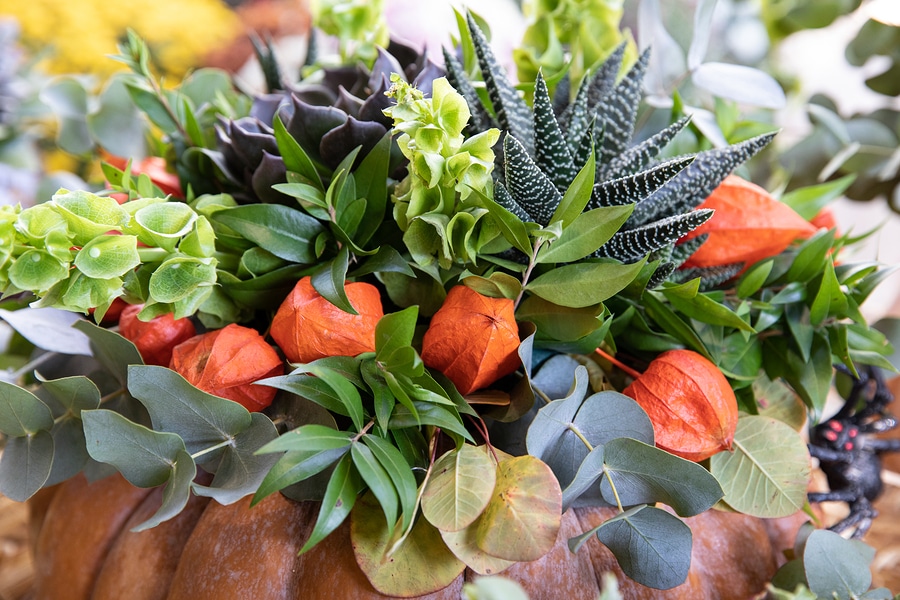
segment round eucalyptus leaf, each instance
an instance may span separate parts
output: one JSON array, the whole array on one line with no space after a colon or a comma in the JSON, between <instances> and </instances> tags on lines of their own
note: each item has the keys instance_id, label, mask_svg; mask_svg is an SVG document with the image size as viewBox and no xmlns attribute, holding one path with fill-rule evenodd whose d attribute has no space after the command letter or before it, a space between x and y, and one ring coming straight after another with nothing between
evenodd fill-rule
<instances>
[{"instance_id":1,"label":"round eucalyptus leaf","mask_svg":"<svg viewBox=\"0 0 900 600\"><path fill-rule=\"evenodd\" d=\"M725 502L738 511L762 518L790 516L802 508L806 501L806 494L810 473L810 460L806 445L798 433L787 424L770 417L744 415L739 418L733 444L733 452L719 452L710 458L710 470L722 486Z\"/></svg>"},{"instance_id":2,"label":"round eucalyptus leaf","mask_svg":"<svg viewBox=\"0 0 900 600\"><path fill-rule=\"evenodd\" d=\"M495 574L513 565L516 561L509 561L492 556L479 548L475 538L477 528L473 525L457 531L440 531L441 537L453 554L469 568L482 575L490 575Z\"/></svg>"},{"instance_id":3,"label":"round eucalyptus leaf","mask_svg":"<svg viewBox=\"0 0 900 600\"><path fill-rule=\"evenodd\" d=\"M627 511L605 522L597 531L598 539L610 549L616 557L624 573L639 583L657 589L670 589L686 581L691 561L692 534L690 528L678 518L661 509L645 506L633 512Z\"/></svg>"},{"instance_id":4,"label":"round eucalyptus leaf","mask_svg":"<svg viewBox=\"0 0 900 600\"><path fill-rule=\"evenodd\" d=\"M483 447L477 447L464 443L458 450L454 449L445 454L434 463L431 475L422 494L421 504L423 514L434 526L443 531L458 531L467 527L479 517L492 497L497 477L495 463Z\"/></svg>"},{"instance_id":5,"label":"round eucalyptus leaf","mask_svg":"<svg viewBox=\"0 0 900 600\"><path fill-rule=\"evenodd\" d=\"M53 447L54 453L51 471L45 484L47 486L62 482L74 476L84 468L89 459L85 441L83 426L80 418L69 417L63 419L55 424L51 432L54 443Z\"/></svg>"},{"instance_id":6,"label":"round eucalyptus leaf","mask_svg":"<svg viewBox=\"0 0 900 600\"><path fill-rule=\"evenodd\" d=\"M536 560L546 554L555 543L561 522L561 490L554 474L546 464L533 456L525 455L502 461L497 467L497 481L491 500L477 521L475 537L477 546L490 555L507 560L520 561Z\"/></svg>"},{"instance_id":7,"label":"round eucalyptus leaf","mask_svg":"<svg viewBox=\"0 0 900 600\"><path fill-rule=\"evenodd\" d=\"M41 431L49 431L53 426L53 416L49 407L32 393L11 383L0 381L0 432L11 438L25 437Z\"/></svg>"},{"instance_id":8,"label":"round eucalyptus leaf","mask_svg":"<svg viewBox=\"0 0 900 600\"><path fill-rule=\"evenodd\" d=\"M178 515L186 505L190 497L192 483L196 475L196 465L190 454L182 449L176 453L172 465L171 473L164 489L162 503L156 513L147 520L130 530L136 532L151 528Z\"/></svg>"},{"instance_id":9,"label":"round eucalyptus leaf","mask_svg":"<svg viewBox=\"0 0 900 600\"><path fill-rule=\"evenodd\" d=\"M386 561L386 554L392 548L391 530L386 525L381 508L373 494L368 493L361 497L356 503L351 514L351 540L357 563L376 590L387 595L411 597L427 594L442 589L454 581L464 570L465 564L455 557L441 539L440 532L425 519L418 519L406 539L392 553L390 559Z\"/></svg>"},{"instance_id":10,"label":"round eucalyptus leaf","mask_svg":"<svg viewBox=\"0 0 900 600\"><path fill-rule=\"evenodd\" d=\"M853 542L842 537L836 533L826 530L818 530L811 533L805 544L803 555L803 565L809 587L818 597L845 600L859 597L869 589L872 579L869 562L855 546Z\"/></svg>"},{"instance_id":11,"label":"round eucalyptus leaf","mask_svg":"<svg viewBox=\"0 0 900 600\"><path fill-rule=\"evenodd\" d=\"M25 501L40 489L47 480L51 472L54 452L54 441L49 431L44 430L28 436L7 439L0 461L0 493L15 501Z\"/></svg>"}]
</instances>

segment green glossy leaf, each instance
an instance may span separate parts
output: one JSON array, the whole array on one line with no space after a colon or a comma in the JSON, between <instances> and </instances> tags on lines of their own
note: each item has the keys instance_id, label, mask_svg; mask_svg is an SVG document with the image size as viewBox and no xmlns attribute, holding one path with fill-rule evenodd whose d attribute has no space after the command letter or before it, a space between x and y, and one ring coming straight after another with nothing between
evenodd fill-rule
<instances>
[{"instance_id":1,"label":"green glossy leaf","mask_svg":"<svg viewBox=\"0 0 900 600\"><path fill-rule=\"evenodd\" d=\"M868 590L872 582L872 577L868 560L861 554L852 541L845 539L836 533L826 530L818 530L812 532L807 539L803 553L803 565L810 588L818 597L851 600L859 597Z\"/></svg>"},{"instance_id":2,"label":"green glossy leaf","mask_svg":"<svg viewBox=\"0 0 900 600\"><path fill-rule=\"evenodd\" d=\"M783 337L770 337L765 339L763 345L763 364L770 378L781 377L785 379L808 405L820 415L827 400L832 378L832 360L830 347L827 341L817 333L813 339L809 361L805 360L792 349Z\"/></svg>"},{"instance_id":3,"label":"green glossy leaf","mask_svg":"<svg viewBox=\"0 0 900 600\"><path fill-rule=\"evenodd\" d=\"M298 365L294 373L308 373L324 381L334 392L358 431L362 429L364 418L364 409L359 391L354 384L338 371L314 362L303 365Z\"/></svg>"},{"instance_id":4,"label":"green glossy leaf","mask_svg":"<svg viewBox=\"0 0 900 600\"><path fill-rule=\"evenodd\" d=\"M387 186L391 147L391 132L388 132L369 152L363 159L353 174L356 184L356 197L365 199L365 210L354 237L358 244L364 245L371 239L384 220L388 197Z\"/></svg>"},{"instance_id":5,"label":"green glossy leaf","mask_svg":"<svg viewBox=\"0 0 900 600\"><path fill-rule=\"evenodd\" d=\"M221 460L216 466L214 479L209 486L195 485L193 489L197 495L211 497L221 504L230 504L256 491L264 478L277 461L277 457L257 452L265 445L278 437L277 431L271 420L262 413L252 412L250 426L233 436L229 444L225 446Z\"/></svg>"},{"instance_id":6,"label":"green glossy leaf","mask_svg":"<svg viewBox=\"0 0 900 600\"><path fill-rule=\"evenodd\" d=\"M736 291L739 298L746 298L756 293L764 284L772 270L774 264L772 260L764 260L755 264L742 275L736 286Z\"/></svg>"},{"instance_id":7,"label":"green glossy leaf","mask_svg":"<svg viewBox=\"0 0 900 600\"><path fill-rule=\"evenodd\" d=\"M841 196L850 186L856 178L856 174L850 174L835 180L796 189L786 193L781 197L781 201L791 207L802 217L807 220L811 220L826 206Z\"/></svg>"},{"instance_id":8,"label":"green glossy leaf","mask_svg":"<svg viewBox=\"0 0 900 600\"><path fill-rule=\"evenodd\" d=\"M432 472L423 492L421 501L423 514L434 526L443 531L458 531L467 527L476 520L485 508L493 495L497 469L493 460L486 452L486 448L463 444L460 448L451 450L438 459L432 467Z\"/></svg>"},{"instance_id":9,"label":"green glossy leaf","mask_svg":"<svg viewBox=\"0 0 900 600\"><path fill-rule=\"evenodd\" d=\"M349 515L363 486L358 473L353 466L351 456L348 452L339 460L330 479L312 532L300 551L301 554L307 551L337 528Z\"/></svg>"},{"instance_id":10,"label":"green glossy leaf","mask_svg":"<svg viewBox=\"0 0 900 600\"><path fill-rule=\"evenodd\" d=\"M755 333L751 325L739 316L732 310L723 304L712 299L709 295L700 293L688 300L681 297L677 294L671 294L664 288L663 293L675 309L681 312L690 318L713 325L719 325L734 328L751 333Z\"/></svg>"},{"instance_id":11,"label":"green glossy leaf","mask_svg":"<svg viewBox=\"0 0 900 600\"><path fill-rule=\"evenodd\" d=\"M834 241L834 231L826 231L822 230L803 243L786 275L787 282L807 282L822 272Z\"/></svg>"},{"instance_id":12,"label":"green glossy leaf","mask_svg":"<svg viewBox=\"0 0 900 600\"><path fill-rule=\"evenodd\" d=\"M640 272L646 261L646 257L640 261L632 264L622 264L615 262L586 262L561 266L539 276L526 285L526 290L556 304L573 308L585 307L597 304L613 296L627 286Z\"/></svg>"},{"instance_id":13,"label":"green glossy leaf","mask_svg":"<svg viewBox=\"0 0 900 600\"><path fill-rule=\"evenodd\" d=\"M263 479L254 495L251 505L255 504L270 494L314 477L323 472L351 450L349 439L343 446L319 451L291 451L282 456L269 471ZM316 498L321 499L325 492Z\"/></svg>"},{"instance_id":14,"label":"green glossy leaf","mask_svg":"<svg viewBox=\"0 0 900 600\"><path fill-rule=\"evenodd\" d=\"M387 245L383 245L372 255L365 258L360 266L349 273L350 278L358 278L373 273L395 272L404 274L411 277L415 276L415 272L410 268L409 263L393 246Z\"/></svg>"},{"instance_id":15,"label":"green glossy leaf","mask_svg":"<svg viewBox=\"0 0 900 600\"><path fill-rule=\"evenodd\" d=\"M193 454L223 442L231 442L234 436L250 427L252 422L251 414L239 404L204 392L191 385L181 375L164 367L152 366L128 366L128 391L147 408L155 430L159 432L172 432L180 435L188 452ZM214 460L219 454L205 454L204 459Z\"/></svg>"},{"instance_id":16,"label":"green glossy leaf","mask_svg":"<svg viewBox=\"0 0 900 600\"><path fill-rule=\"evenodd\" d=\"M830 314L840 317L846 314L848 303L847 299L835 275L833 260L827 260L818 289L815 294L810 310L810 321L813 326L820 326Z\"/></svg>"},{"instance_id":17,"label":"green glossy leaf","mask_svg":"<svg viewBox=\"0 0 900 600\"><path fill-rule=\"evenodd\" d=\"M634 205L630 205L597 208L578 215L566 226L558 239L542 247L537 256L537 263L557 263L574 262L591 254L612 238L613 234L623 225L634 209Z\"/></svg>"},{"instance_id":18,"label":"green glossy leaf","mask_svg":"<svg viewBox=\"0 0 900 600\"><path fill-rule=\"evenodd\" d=\"M387 471L379 462L370 448L362 443L356 442L351 445L351 456L353 463L369 490L374 494L382 508L387 527L392 528L397 521L399 502L397 492Z\"/></svg>"},{"instance_id":19,"label":"green glossy leaf","mask_svg":"<svg viewBox=\"0 0 900 600\"><path fill-rule=\"evenodd\" d=\"M155 431L130 421L116 412L104 409L96 409L82 413L88 452L95 460L113 465L132 484L139 487L153 487L164 483L169 479L178 453L185 451L185 443L177 434L160 431Z\"/></svg>"},{"instance_id":20,"label":"green glossy leaf","mask_svg":"<svg viewBox=\"0 0 900 600\"><path fill-rule=\"evenodd\" d=\"M54 455L54 441L49 431L43 430L30 435L7 439L0 460L0 493L14 501L23 502L29 498L43 486L50 476Z\"/></svg>"},{"instance_id":21,"label":"green glossy leaf","mask_svg":"<svg viewBox=\"0 0 900 600\"><path fill-rule=\"evenodd\" d=\"M351 515L351 543L357 563L375 589L384 595L412 597L433 593L449 585L463 572L465 565L452 554L442 540L439 531L425 519L418 519L401 545L388 554L393 544L391 528L386 527L378 502L373 494L365 494L356 504Z\"/></svg>"},{"instance_id":22,"label":"green glossy leaf","mask_svg":"<svg viewBox=\"0 0 900 600\"><path fill-rule=\"evenodd\" d=\"M565 341L578 340L596 331L603 326L605 320L601 317L607 313L603 305L581 308L570 308L558 305L535 296L527 296L519 306L516 312L517 321L533 322L537 327L538 337L544 340L549 339Z\"/></svg>"},{"instance_id":23,"label":"green glossy leaf","mask_svg":"<svg viewBox=\"0 0 900 600\"><path fill-rule=\"evenodd\" d=\"M574 222L583 212L592 195L596 169L594 152L590 152L587 160L567 189L549 222L552 223L560 221L564 229L574 224Z\"/></svg>"},{"instance_id":24,"label":"green glossy leaf","mask_svg":"<svg viewBox=\"0 0 900 600\"><path fill-rule=\"evenodd\" d=\"M487 209L499 228L504 238L516 248L527 255L531 255L532 251L531 244L527 228L521 219L505 208L501 206L478 190L474 189L472 190L480 200L482 206Z\"/></svg>"},{"instance_id":25,"label":"green glossy leaf","mask_svg":"<svg viewBox=\"0 0 900 600\"><path fill-rule=\"evenodd\" d=\"M607 502L616 503L616 495L624 506L662 502L672 507L678 515L684 517L696 515L712 507L723 495L723 491L716 479L705 469L696 463L677 457L648 444L630 438L617 438L605 444L604 462L606 466L606 476L601 482L601 491ZM616 494L612 492L610 481L615 485Z\"/></svg>"},{"instance_id":26,"label":"green glossy leaf","mask_svg":"<svg viewBox=\"0 0 900 600\"><path fill-rule=\"evenodd\" d=\"M381 357L389 356L399 349L409 347L412 342L418 315L418 306L411 306L403 310L388 314L381 318L376 326L375 334L376 356Z\"/></svg>"},{"instance_id":27,"label":"green glossy leaf","mask_svg":"<svg viewBox=\"0 0 900 600\"><path fill-rule=\"evenodd\" d=\"M129 235L108 235L98 237L88 242L76 256L74 263L77 268L89 277L105 279L122 276L142 263L137 251L137 238Z\"/></svg>"},{"instance_id":28,"label":"green glossy leaf","mask_svg":"<svg viewBox=\"0 0 900 600\"><path fill-rule=\"evenodd\" d=\"M287 131L280 117L276 115L273 124L274 133L279 150L288 171L296 172L321 191L325 189L313 162L300 145Z\"/></svg>"},{"instance_id":29,"label":"green glossy leaf","mask_svg":"<svg viewBox=\"0 0 900 600\"><path fill-rule=\"evenodd\" d=\"M259 383L287 391L302 397L315 403L333 413L349 417L349 411L335 390L325 381L311 375L296 374L292 373L287 375L263 379Z\"/></svg>"},{"instance_id":30,"label":"green glossy leaf","mask_svg":"<svg viewBox=\"0 0 900 600\"><path fill-rule=\"evenodd\" d=\"M317 263L317 256L314 250L314 240L326 230L319 221L298 210L275 204L251 204L216 211L211 217L213 221L223 224L275 255L286 260L303 264Z\"/></svg>"},{"instance_id":31,"label":"green glossy leaf","mask_svg":"<svg viewBox=\"0 0 900 600\"><path fill-rule=\"evenodd\" d=\"M710 458L710 471L716 477L725 493L724 499L727 504L740 512L764 518L788 516L800 510L806 502L806 491L810 476L809 455L804 441L796 431L786 424L771 417L744 415L739 418L733 444L733 452L721 452Z\"/></svg>"},{"instance_id":32,"label":"green glossy leaf","mask_svg":"<svg viewBox=\"0 0 900 600\"><path fill-rule=\"evenodd\" d=\"M416 505L417 497L417 483L411 467L400 451L393 445L384 439L374 435L367 434L362 437L363 442L371 451L373 456L386 471L392 482L399 498L402 517L401 529L405 530L412 521L417 511Z\"/></svg>"},{"instance_id":33,"label":"green glossy leaf","mask_svg":"<svg viewBox=\"0 0 900 600\"><path fill-rule=\"evenodd\" d=\"M488 554L506 560L523 561L536 560L548 552L555 544L561 521L561 492L558 481L549 467L536 457L525 455L502 461L497 467L497 480L491 499L474 526L477 546Z\"/></svg>"},{"instance_id":34,"label":"green glossy leaf","mask_svg":"<svg viewBox=\"0 0 900 600\"><path fill-rule=\"evenodd\" d=\"M48 431L52 428L54 419L49 407L32 393L11 383L4 381L0 381L0 432L12 438L29 436L41 431Z\"/></svg>"},{"instance_id":35,"label":"green glossy leaf","mask_svg":"<svg viewBox=\"0 0 900 600\"><path fill-rule=\"evenodd\" d=\"M421 425L433 425L441 428L446 432L456 434L467 440L474 442L471 435L465 427L455 406L448 406L415 400L411 401L416 412L414 413L408 408L401 404L395 406L389 424L390 429L400 429L408 427L417 427Z\"/></svg>"},{"instance_id":36,"label":"green glossy leaf","mask_svg":"<svg viewBox=\"0 0 900 600\"><path fill-rule=\"evenodd\" d=\"M621 514L605 522L597 532L597 536L615 555L624 573L639 583L657 589L670 589L686 581L691 559L692 535L689 527L678 518L659 508L645 506Z\"/></svg>"},{"instance_id":37,"label":"green glossy leaf","mask_svg":"<svg viewBox=\"0 0 900 600\"><path fill-rule=\"evenodd\" d=\"M345 282L349 259L349 251L346 246L341 249L333 260L326 263L311 276L311 283L314 289L331 303L349 314L358 315L346 294Z\"/></svg>"}]
</instances>

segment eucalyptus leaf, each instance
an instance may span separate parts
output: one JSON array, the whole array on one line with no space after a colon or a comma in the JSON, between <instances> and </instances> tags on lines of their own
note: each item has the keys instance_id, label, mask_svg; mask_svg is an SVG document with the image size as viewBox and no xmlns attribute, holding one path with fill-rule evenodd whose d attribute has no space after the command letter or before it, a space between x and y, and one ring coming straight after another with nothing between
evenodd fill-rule
<instances>
[{"instance_id":1,"label":"eucalyptus leaf","mask_svg":"<svg viewBox=\"0 0 900 600\"><path fill-rule=\"evenodd\" d=\"M135 345L129 340L125 338L118 333L106 328L95 325L87 321L81 320L74 324L75 329L81 332L88 340L94 357L125 387L128 383L128 371L129 365L143 365L143 361Z\"/></svg>"},{"instance_id":2,"label":"eucalyptus leaf","mask_svg":"<svg viewBox=\"0 0 900 600\"><path fill-rule=\"evenodd\" d=\"M662 502L672 507L679 516L686 517L698 514L712 507L723 495L722 489L711 473L696 463L675 456L648 444L630 438L617 438L606 443L604 456L605 476L600 485L601 491L607 502L614 503L618 499L624 506ZM611 484L615 486L614 494Z\"/></svg>"},{"instance_id":3,"label":"eucalyptus leaf","mask_svg":"<svg viewBox=\"0 0 900 600\"><path fill-rule=\"evenodd\" d=\"M669 589L681 584L686 580L690 566L691 558L692 536L690 528L678 518L659 508L644 506L636 510L623 513L605 522L597 531L597 538L610 549L616 557L624 573L639 583L657 589Z\"/></svg>"},{"instance_id":4,"label":"eucalyptus leaf","mask_svg":"<svg viewBox=\"0 0 900 600\"><path fill-rule=\"evenodd\" d=\"M30 436L40 431L49 431L53 426L54 420L53 415L49 407L32 393L18 386L8 382L0 381L0 432L12 438L25 437Z\"/></svg>"},{"instance_id":5,"label":"eucalyptus leaf","mask_svg":"<svg viewBox=\"0 0 900 600\"><path fill-rule=\"evenodd\" d=\"M467 527L477 519L488 504L494 491L497 475L497 470L494 462L488 454L485 447L477 447L464 443L461 447L449 451L439 458L432 467L432 473L423 491L421 501L423 514L434 526L443 531L458 531Z\"/></svg>"},{"instance_id":6,"label":"eucalyptus leaf","mask_svg":"<svg viewBox=\"0 0 900 600\"><path fill-rule=\"evenodd\" d=\"M151 528L178 515L185 507L190 497L191 491L191 485L196 475L196 465L190 454L183 450L179 450L174 457L171 474L164 489L160 508L147 520L134 527L131 531L138 532Z\"/></svg>"},{"instance_id":7,"label":"eucalyptus leaf","mask_svg":"<svg viewBox=\"0 0 900 600\"><path fill-rule=\"evenodd\" d=\"M180 435L188 452L194 454L221 443L233 441L234 436L250 427L252 422L251 414L239 404L204 392L191 385L181 375L164 367L152 366L129 366L128 371L128 391L148 409L155 431L170 432ZM206 454L203 459L213 460L218 454Z\"/></svg>"},{"instance_id":8,"label":"eucalyptus leaf","mask_svg":"<svg viewBox=\"0 0 900 600\"><path fill-rule=\"evenodd\" d=\"M268 454L257 453L267 443L277 438L277 431L271 420L262 413L252 412L250 426L236 434L225 447L221 460L215 470L215 476L209 486L193 485L194 492L198 495L211 497L221 504L227 505L255 492L264 478L277 461L278 457Z\"/></svg>"},{"instance_id":9,"label":"eucalyptus leaf","mask_svg":"<svg viewBox=\"0 0 900 600\"><path fill-rule=\"evenodd\" d=\"M691 79L695 85L720 97L746 104L775 109L782 108L785 104L786 100L784 92L776 80L763 71L742 65L714 62L706 62L696 67L691 74Z\"/></svg>"},{"instance_id":10,"label":"eucalyptus leaf","mask_svg":"<svg viewBox=\"0 0 900 600\"><path fill-rule=\"evenodd\" d=\"M50 486L65 481L76 475L85 468L90 459L86 446L83 424L79 417L70 416L57 421L50 433L53 439L53 455L52 468L44 486Z\"/></svg>"},{"instance_id":11,"label":"eucalyptus leaf","mask_svg":"<svg viewBox=\"0 0 900 600\"><path fill-rule=\"evenodd\" d=\"M14 501L23 502L41 489L50 476L54 457L54 440L49 431L42 430L30 435L10 438L6 441L0 460L0 493Z\"/></svg>"},{"instance_id":12,"label":"eucalyptus leaf","mask_svg":"<svg viewBox=\"0 0 900 600\"><path fill-rule=\"evenodd\" d=\"M153 487L166 482L170 477L178 453L186 451L184 442L177 434L160 431L155 431L130 421L117 413L106 409L97 409L82 412L88 452L95 460L113 465L132 484L139 487Z\"/></svg>"},{"instance_id":13,"label":"eucalyptus leaf","mask_svg":"<svg viewBox=\"0 0 900 600\"><path fill-rule=\"evenodd\" d=\"M869 589L872 579L869 563L850 540L845 539L836 533L826 530L816 530L809 535L803 550L803 565L810 588L818 597L848 600L859 597Z\"/></svg>"}]
</instances>

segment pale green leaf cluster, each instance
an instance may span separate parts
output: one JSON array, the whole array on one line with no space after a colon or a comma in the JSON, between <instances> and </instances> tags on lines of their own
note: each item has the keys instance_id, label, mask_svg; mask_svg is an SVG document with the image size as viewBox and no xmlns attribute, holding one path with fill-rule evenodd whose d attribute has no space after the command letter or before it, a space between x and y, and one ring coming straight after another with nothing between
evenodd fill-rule
<instances>
[{"instance_id":1,"label":"pale green leaf cluster","mask_svg":"<svg viewBox=\"0 0 900 600\"><path fill-rule=\"evenodd\" d=\"M462 133L470 118L469 108L464 98L443 78L435 80L431 97L426 97L395 74L392 78L393 85L388 94L398 103L385 111L394 121L395 129L401 133L397 140L397 146L410 163L408 176L397 187L394 198L394 216L401 229L406 232L404 239L417 262L426 265L433 261L433 255L438 254L440 265L446 268L456 259L473 261L479 247L473 234L477 222L486 212L472 200L472 189L487 192L491 191L494 154L492 148L499 138L500 130L490 129L469 138ZM429 247L421 240L435 234L443 242L436 248Z\"/></svg>"},{"instance_id":2,"label":"pale green leaf cluster","mask_svg":"<svg viewBox=\"0 0 900 600\"><path fill-rule=\"evenodd\" d=\"M323 32L336 37L339 43L342 62L349 63L355 57L367 62L373 61L377 54L377 46L386 47L389 41L389 34L383 14L383 0L315 0L312 4L314 22Z\"/></svg>"},{"instance_id":3,"label":"pale green leaf cluster","mask_svg":"<svg viewBox=\"0 0 900 600\"><path fill-rule=\"evenodd\" d=\"M148 198L121 205L114 199L87 192L61 189L48 202L23 210L6 207L0 215L0 280L7 292L28 291L41 298L35 306L52 307L83 313L95 308L99 319L116 298L128 294L148 302L148 311L153 314L173 312L181 316L193 314L208 295L216 279L216 260L213 256L215 236L208 221L185 204L169 202L161 198Z\"/></svg>"}]
</instances>

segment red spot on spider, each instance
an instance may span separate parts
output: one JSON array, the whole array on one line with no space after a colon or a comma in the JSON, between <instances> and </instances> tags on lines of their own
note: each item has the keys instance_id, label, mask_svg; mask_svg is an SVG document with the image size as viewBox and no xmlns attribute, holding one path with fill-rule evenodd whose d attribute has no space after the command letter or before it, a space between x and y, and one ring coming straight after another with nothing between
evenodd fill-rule
<instances>
[{"instance_id":1,"label":"red spot on spider","mask_svg":"<svg viewBox=\"0 0 900 600\"><path fill-rule=\"evenodd\" d=\"M843 430L843 425L837 421L833 421L829 423L830 428L834 431L839 432Z\"/></svg>"},{"instance_id":2,"label":"red spot on spider","mask_svg":"<svg viewBox=\"0 0 900 600\"><path fill-rule=\"evenodd\" d=\"M848 433L851 438L855 438L856 437L858 433L858 429L854 428L850 430L849 431Z\"/></svg>"},{"instance_id":3,"label":"red spot on spider","mask_svg":"<svg viewBox=\"0 0 900 600\"><path fill-rule=\"evenodd\" d=\"M848 441L844 445L845 450L852 450L854 447L853 443Z\"/></svg>"},{"instance_id":4,"label":"red spot on spider","mask_svg":"<svg viewBox=\"0 0 900 600\"><path fill-rule=\"evenodd\" d=\"M822 436L826 438L826 439L833 442L837 440L837 433L833 431L825 431Z\"/></svg>"}]
</instances>

